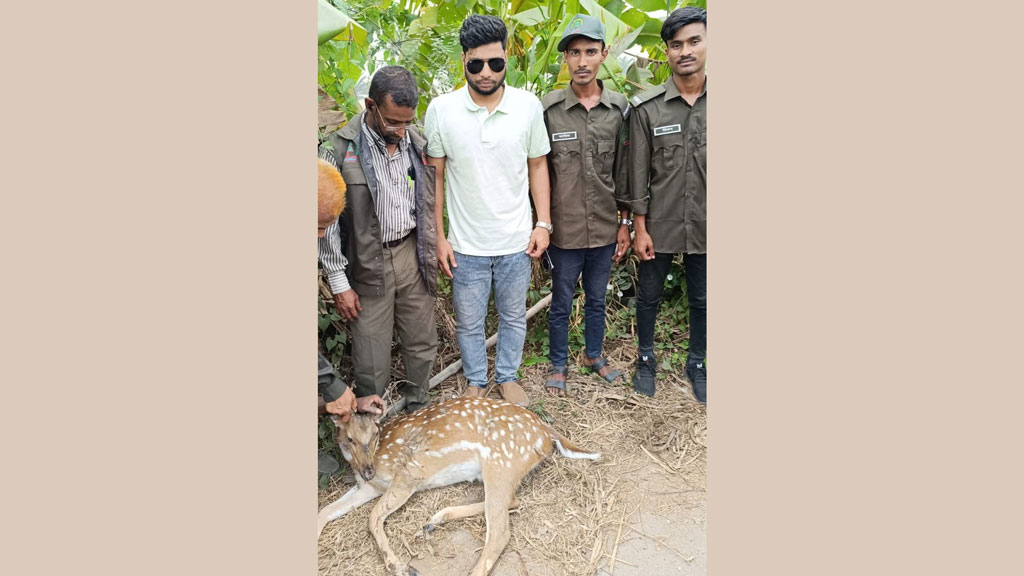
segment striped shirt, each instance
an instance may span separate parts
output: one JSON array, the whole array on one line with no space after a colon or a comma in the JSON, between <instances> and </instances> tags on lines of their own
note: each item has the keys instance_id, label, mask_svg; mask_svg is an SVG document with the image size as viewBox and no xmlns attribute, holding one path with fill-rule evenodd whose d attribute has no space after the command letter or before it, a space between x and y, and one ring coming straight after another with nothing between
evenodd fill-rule
<instances>
[{"instance_id":1,"label":"striped shirt","mask_svg":"<svg viewBox=\"0 0 1024 576\"><path fill-rule=\"evenodd\" d=\"M363 133L371 153L370 157L377 183L377 196L374 207L380 224L382 243L402 239L416 227L414 201L414 182L411 175L412 165L408 152L409 136L407 132L396 147L394 155L389 156L386 141L363 121Z\"/></svg>"},{"instance_id":2,"label":"striped shirt","mask_svg":"<svg viewBox=\"0 0 1024 576\"><path fill-rule=\"evenodd\" d=\"M384 139L372 130L363 122L363 133L377 185L377 195L374 208L380 224L381 242L389 242L403 238L416 227L415 212L414 183L410 175L412 167L408 152L409 138L408 132L396 148L395 155L389 155ZM332 293L336 294L351 289L345 270L348 264L341 241L339 221L335 221L326 229L324 238L319 240L319 258L325 271ZM319 157L341 169L331 151L325 147L320 147Z\"/></svg>"}]
</instances>

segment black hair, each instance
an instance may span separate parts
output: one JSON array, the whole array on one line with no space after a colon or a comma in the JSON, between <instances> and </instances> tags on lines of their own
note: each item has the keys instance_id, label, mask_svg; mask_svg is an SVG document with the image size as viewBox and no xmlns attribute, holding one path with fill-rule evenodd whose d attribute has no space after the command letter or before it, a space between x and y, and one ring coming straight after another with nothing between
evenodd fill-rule
<instances>
[{"instance_id":1,"label":"black hair","mask_svg":"<svg viewBox=\"0 0 1024 576\"><path fill-rule=\"evenodd\" d=\"M466 18L460 29L459 38L464 54L473 48L500 41L503 51L506 47L507 37L507 29L505 23L500 19L494 16L473 14Z\"/></svg>"},{"instance_id":2,"label":"black hair","mask_svg":"<svg viewBox=\"0 0 1024 576\"><path fill-rule=\"evenodd\" d=\"M403 107L416 108L418 104L418 90L416 81L412 73L407 69L401 66L387 66L380 69L373 75L369 89L369 97L378 105L384 103L386 95L390 94L395 105Z\"/></svg>"},{"instance_id":3,"label":"black hair","mask_svg":"<svg viewBox=\"0 0 1024 576\"><path fill-rule=\"evenodd\" d=\"M661 37L666 44L675 36L679 29L689 24L697 22L703 23L706 30L707 24L706 10L693 6L689 6L675 10L666 18L661 29Z\"/></svg>"}]
</instances>

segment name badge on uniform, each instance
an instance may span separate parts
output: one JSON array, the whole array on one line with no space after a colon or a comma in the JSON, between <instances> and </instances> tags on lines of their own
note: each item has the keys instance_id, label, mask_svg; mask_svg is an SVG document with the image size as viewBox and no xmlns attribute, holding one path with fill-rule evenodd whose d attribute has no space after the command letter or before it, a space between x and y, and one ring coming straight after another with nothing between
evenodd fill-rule
<instances>
[{"instance_id":1,"label":"name badge on uniform","mask_svg":"<svg viewBox=\"0 0 1024 576\"><path fill-rule=\"evenodd\" d=\"M555 142L577 140L577 134L576 130L571 132L552 133L552 141Z\"/></svg>"},{"instance_id":2,"label":"name badge on uniform","mask_svg":"<svg viewBox=\"0 0 1024 576\"><path fill-rule=\"evenodd\" d=\"M667 134L676 133L681 133L681 124L673 124L675 125L670 125L655 127L654 132L654 136L659 136Z\"/></svg>"}]
</instances>

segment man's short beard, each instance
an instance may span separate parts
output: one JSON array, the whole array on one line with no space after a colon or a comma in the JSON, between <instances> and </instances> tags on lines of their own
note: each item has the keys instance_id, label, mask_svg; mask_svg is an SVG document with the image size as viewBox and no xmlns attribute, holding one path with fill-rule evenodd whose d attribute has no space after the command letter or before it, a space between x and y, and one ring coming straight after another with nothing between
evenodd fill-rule
<instances>
[{"instance_id":1,"label":"man's short beard","mask_svg":"<svg viewBox=\"0 0 1024 576\"><path fill-rule=\"evenodd\" d=\"M504 85L505 81L505 75L503 75L501 79L495 83L495 86L490 90L485 92L485 91L479 89L476 83L471 80L467 74L466 79L469 86L475 91L479 94L483 96L488 96L495 93L497 91Z\"/></svg>"}]
</instances>

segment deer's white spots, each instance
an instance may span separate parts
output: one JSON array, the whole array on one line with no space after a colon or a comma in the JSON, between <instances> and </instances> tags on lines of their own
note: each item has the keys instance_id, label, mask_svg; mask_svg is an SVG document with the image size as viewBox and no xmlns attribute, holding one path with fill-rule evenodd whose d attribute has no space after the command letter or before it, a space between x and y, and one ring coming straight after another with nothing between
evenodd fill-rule
<instances>
[{"instance_id":1,"label":"deer's white spots","mask_svg":"<svg viewBox=\"0 0 1024 576\"><path fill-rule=\"evenodd\" d=\"M543 438L538 438L535 444L535 446L536 450L540 451L542 447L543 443Z\"/></svg>"},{"instance_id":2,"label":"deer's white spots","mask_svg":"<svg viewBox=\"0 0 1024 576\"><path fill-rule=\"evenodd\" d=\"M404 444L404 438L399 438L395 440L395 443L400 445L403 444Z\"/></svg>"},{"instance_id":3,"label":"deer's white spots","mask_svg":"<svg viewBox=\"0 0 1024 576\"><path fill-rule=\"evenodd\" d=\"M439 438L443 438L445 437L444 433L439 433L438 436Z\"/></svg>"},{"instance_id":4,"label":"deer's white spots","mask_svg":"<svg viewBox=\"0 0 1024 576\"><path fill-rule=\"evenodd\" d=\"M454 423L454 424L457 428L461 428L461 423L457 422Z\"/></svg>"},{"instance_id":5,"label":"deer's white spots","mask_svg":"<svg viewBox=\"0 0 1024 576\"><path fill-rule=\"evenodd\" d=\"M521 446L519 450L520 454L525 454L526 449L525 446Z\"/></svg>"},{"instance_id":6,"label":"deer's white spots","mask_svg":"<svg viewBox=\"0 0 1024 576\"><path fill-rule=\"evenodd\" d=\"M531 433L526 431L525 436L526 441L530 441L531 437Z\"/></svg>"},{"instance_id":7,"label":"deer's white spots","mask_svg":"<svg viewBox=\"0 0 1024 576\"><path fill-rule=\"evenodd\" d=\"M388 460L389 458L390 457L386 454L384 454L379 457L383 460Z\"/></svg>"},{"instance_id":8,"label":"deer's white spots","mask_svg":"<svg viewBox=\"0 0 1024 576\"><path fill-rule=\"evenodd\" d=\"M464 411L460 411L460 415L464 417L467 415L466 411L462 410Z\"/></svg>"},{"instance_id":9,"label":"deer's white spots","mask_svg":"<svg viewBox=\"0 0 1024 576\"><path fill-rule=\"evenodd\" d=\"M446 430L450 430L450 425L448 424L446 424L444 428Z\"/></svg>"},{"instance_id":10,"label":"deer's white spots","mask_svg":"<svg viewBox=\"0 0 1024 576\"><path fill-rule=\"evenodd\" d=\"M505 436L505 430L503 429L500 430L500 435L503 436Z\"/></svg>"}]
</instances>

